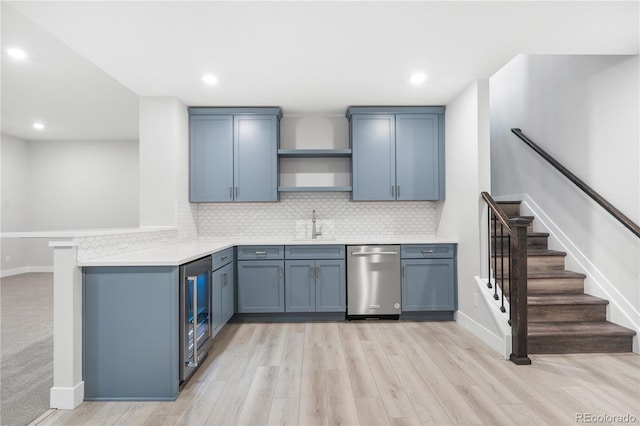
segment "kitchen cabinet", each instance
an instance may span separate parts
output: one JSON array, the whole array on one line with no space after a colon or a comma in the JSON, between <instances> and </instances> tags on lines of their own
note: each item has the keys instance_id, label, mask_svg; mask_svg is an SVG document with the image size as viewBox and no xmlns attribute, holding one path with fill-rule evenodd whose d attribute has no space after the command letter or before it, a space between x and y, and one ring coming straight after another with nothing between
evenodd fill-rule
<instances>
[{"instance_id":1,"label":"kitchen cabinet","mask_svg":"<svg viewBox=\"0 0 640 426\"><path fill-rule=\"evenodd\" d=\"M363 200L377 201L440 200L444 198L444 107L350 107L347 111L350 127L350 135L352 150L352 200Z\"/></svg>"},{"instance_id":2,"label":"kitchen cabinet","mask_svg":"<svg viewBox=\"0 0 640 426\"><path fill-rule=\"evenodd\" d=\"M401 245L402 291L402 311L455 311L457 307L457 291L455 245L449 244L434 244L430 245Z\"/></svg>"},{"instance_id":3,"label":"kitchen cabinet","mask_svg":"<svg viewBox=\"0 0 640 426\"><path fill-rule=\"evenodd\" d=\"M277 154L279 135L279 122L282 111L278 108L189 108L190 150L190 202L249 202L278 201L278 163Z\"/></svg>"},{"instance_id":4,"label":"kitchen cabinet","mask_svg":"<svg viewBox=\"0 0 640 426\"><path fill-rule=\"evenodd\" d=\"M212 282L212 336L216 335L234 314L235 309L234 270L234 265L233 248L212 254L213 263Z\"/></svg>"},{"instance_id":5,"label":"kitchen cabinet","mask_svg":"<svg viewBox=\"0 0 640 426\"><path fill-rule=\"evenodd\" d=\"M282 252L283 246L239 246L237 253L237 313L260 313L285 312L284 277L284 262ZM261 259L259 260L246 260L248 259Z\"/></svg>"},{"instance_id":6,"label":"kitchen cabinet","mask_svg":"<svg viewBox=\"0 0 640 426\"><path fill-rule=\"evenodd\" d=\"M285 282L286 312L345 312L346 306L346 280L345 253L344 246L285 246Z\"/></svg>"},{"instance_id":7,"label":"kitchen cabinet","mask_svg":"<svg viewBox=\"0 0 640 426\"><path fill-rule=\"evenodd\" d=\"M175 400L179 391L179 272L178 267L161 266L153 267L85 267L83 271L83 375L85 400Z\"/></svg>"}]
</instances>

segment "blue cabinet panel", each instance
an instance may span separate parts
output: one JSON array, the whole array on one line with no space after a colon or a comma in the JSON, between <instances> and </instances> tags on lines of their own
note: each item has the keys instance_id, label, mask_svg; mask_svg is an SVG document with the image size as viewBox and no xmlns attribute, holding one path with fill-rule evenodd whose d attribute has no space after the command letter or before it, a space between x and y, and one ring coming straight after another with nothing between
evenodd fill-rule
<instances>
[{"instance_id":1,"label":"blue cabinet panel","mask_svg":"<svg viewBox=\"0 0 640 426\"><path fill-rule=\"evenodd\" d=\"M353 115L350 123L352 150L352 180L353 192L352 196L354 200L395 200L396 165L395 154L395 117L391 115Z\"/></svg>"},{"instance_id":2,"label":"blue cabinet panel","mask_svg":"<svg viewBox=\"0 0 640 426\"><path fill-rule=\"evenodd\" d=\"M410 244L401 246L401 258L451 258L455 257L455 248L454 244Z\"/></svg>"},{"instance_id":3,"label":"blue cabinet panel","mask_svg":"<svg viewBox=\"0 0 640 426\"><path fill-rule=\"evenodd\" d=\"M396 178L397 188L396 200L437 200L439 196L439 143L438 114L397 114L396 119L396 158L397 174Z\"/></svg>"},{"instance_id":4,"label":"blue cabinet panel","mask_svg":"<svg viewBox=\"0 0 640 426\"><path fill-rule=\"evenodd\" d=\"M277 201L278 173L277 161L278 133L279 129L277 117L266 115L238 115L233 117L235 133L234 146L235 153L234 163L235 201Z\"/></svg>"},{"instance_id":5,"label":"blue cabinet panel","mask_svg":"<svg viewBox=\"0 0 640 426\"><path fill-rule=\"evenodd\" d=\"M346 312L346 275L345 260L317 260L315 263L316 267L315 280L315 308L316 312Z\"/></svg>"},{"instance_id":6,"label":"blue cabinet panel","mask_svg":"<svg viewBox=\"0 0 640 426\"><path fill-rule=\"evenodd\" d=\"M454 259L403 259L402 264L402 311L451 311L457 309Z\"/></svg>"},{"instance_id":7,"label":"blue cabinet panel","mask_svg":"<svg viewBox=\"0 0 640 426\"><path fill-rule=\"evenodd\" d=\"M195 202L226 201L232 201L233 171L233 115L215 115L211 116L190 116L190 201Z\"/></svg>"},{"instance_id":8,"label":"blue cabinet panel","mask_svg":"<svg viewBox=\"0 0 640 426\"><path fill-rule=\"evenodd\" d=\"M222 308L222 323L225 324L233 317L235 310L235 265L231 263L225 266L220 270L223 276L221 292L221 296L222 300L221 304Z\"/></svg>"},{"instance_id":9,"label":"blue cabinet panel","mask_svg":"<svg viewBox=\"0 0 640 426\"><path fill-rule=\"evenodd\" d=\"M284 259L284 246L239 246L237 249L237 260L255 260L278 259Z\"/></svg>"},{"instance_id":10,"label":"blue cabinet panel","mask_svg":"<svg viewBox=\"0 0 640 426\"><path fill-rule=\"evenodd\" d=\"M179 323L178 267L86 267L83 272L83 372L85 400L172 400L177 397L179 389Z\"/></svg>"},{"instance_id":11,"label":"blue cabinet panel","mask_svg":"<svg viewBox=\"0 0 640 426\"><path fill-rule=\"evenodd\" d=\"M315 286L314 270L315 262L311 260L289 260L285 262L285 276L286 312L314 312L316 304L315 297Z\"/></svg>"},{"instance_id":12,"label":"blue cabinet panel","mask_svg":"<svg viewBox=\"0 0 640 426\"><path fill-rule=\"evenodd\" d=\"M284 261L280 260L262 260L250 261L237 261L237 281L238 313L251 313L284 312Z\"/></svg>"},{"instance_id":13,"label":"blue cabinet panel","mask_svg":"<svg viewBox=\"0 0 640 426\"><path fill-rule=\"evenodd\" d=\"M285 248L285 259L345 259L345 245L287 245Z\"/></svg>"}]
</instances>

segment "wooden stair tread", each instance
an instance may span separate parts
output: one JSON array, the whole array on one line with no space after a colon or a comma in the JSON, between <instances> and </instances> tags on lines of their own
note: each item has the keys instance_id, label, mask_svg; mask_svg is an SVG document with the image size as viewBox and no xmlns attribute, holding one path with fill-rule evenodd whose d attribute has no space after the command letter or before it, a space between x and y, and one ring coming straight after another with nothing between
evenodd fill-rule
<instances>
[{"instance_id":1,"label":"wooden stair tread","mask_svg":"<svg viewBox=\"0 0 640 426\"><path fill-rule=\"evenodd\" d=\"M574 278L581 279L585 279L587 275L578 272L563 270L540 270L538 271L529 271L527 275L529 279L558 279L565 278L570 279ZM498 280L503 277L508 279L509 275L509 270L505 268L504 275L501 272L503 271L498 271L497 276Z\"/></svg>"},{"instance_id":2,"label":"wooden stair tread","mask_svg":"<svg viewBox=\"0 0 640 426\"><path fill-rule=\"evenodd\" d=\"M527 235L529 237L548 237L550 234L546 232L540 232L528 230ZM492 230L491 236L493 239L494 235L498 238L500 238L499 232L497 235L493 233L493 228ZM507 238L508 234L507 232L503 232L503 237Z\"/></svg>"},{"instance_id":3,"label":"wooden stair tread","mask_svg":"<svg viewBox=\"0 0 640 426\"><path fill-rule=\"evenodd\" d=\"M583 294L535 295L528 295L527 302L529 306L536 305L607 305L609 302L605 299L583 293Z\"/></svg>"},{"instance_id":4,"label":"wooden stair tread","mask_svg":"<svg viewBox=\"0 0 640 426\"><path fill-rule=\"evenodd\" d=\"M528 337L539 337L552 336L559 337L566 336L573 337L596 336L616 336L631 337L635 335L635 331L619 325L607 321L597 322L588 321L584 322L540 322L528 324Z\"/></svg>"},{"instance_id":5,"label":"wooden stair tread","mask_svg":"<svg viewBox=\"0 0 640 426\"><path fill-rule=\"evenodd\" d=\"M554 250L543 249L529 248L527 251L527 255L530 256L555 256L564 257L566 256L566 252L565 252ZM506 253L503 257L509 257ZM492 252L493 257L495 253Z\"/></svg>"}]
</instances>

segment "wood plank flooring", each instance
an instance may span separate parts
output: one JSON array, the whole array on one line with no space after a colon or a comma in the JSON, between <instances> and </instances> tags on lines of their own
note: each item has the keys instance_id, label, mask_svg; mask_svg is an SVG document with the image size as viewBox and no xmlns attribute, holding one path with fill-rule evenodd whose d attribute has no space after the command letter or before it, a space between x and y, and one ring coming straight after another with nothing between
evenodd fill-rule
<instances>
[{"instance_id":1,"label":"wood plank flooring","mask_svg":"<svg viewBox=\"0 0 640 426\"><path fill-rule=\"evenodd\" d=\"M575 425L578 413L597 415L631 415L640 423L640 356L633 354L534 355L532 366L517 366L503 359L455 322L399 322L368 321L358 322L228 324L214 340L214 348L204 364L174 402L85 402L74 410L52 410L50 415L40 420L40 425L379 425Z\"/></svg>"}]
</instances>

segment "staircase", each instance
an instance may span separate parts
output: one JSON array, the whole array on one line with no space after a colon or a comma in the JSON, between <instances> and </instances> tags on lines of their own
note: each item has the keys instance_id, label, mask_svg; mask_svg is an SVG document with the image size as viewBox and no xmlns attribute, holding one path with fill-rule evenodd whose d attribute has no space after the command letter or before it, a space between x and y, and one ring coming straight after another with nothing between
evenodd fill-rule
<instances>
[{"instance_id":1,"label":"staircase","mask_svg":"<svg viewBox=\"0 0 640 426\"><path fill-rule=\"evenodd\" d=\"M636 334L634 331L607 321L606 312L607 300L584 293L584 274L565 270L565 260L566 253L547 249L548 234L537 232L530 226L527 233L528 333L527 347L529 354L615 352L632 352L632 338ZM508 218L520 216L520 201L497 202ZM500 283L502 278L507 281L508 269L505 262L504 277L500 261L496 269L496 282ZM506 297L509 289L504 287Z\"/></svg>"}]
</instances>

